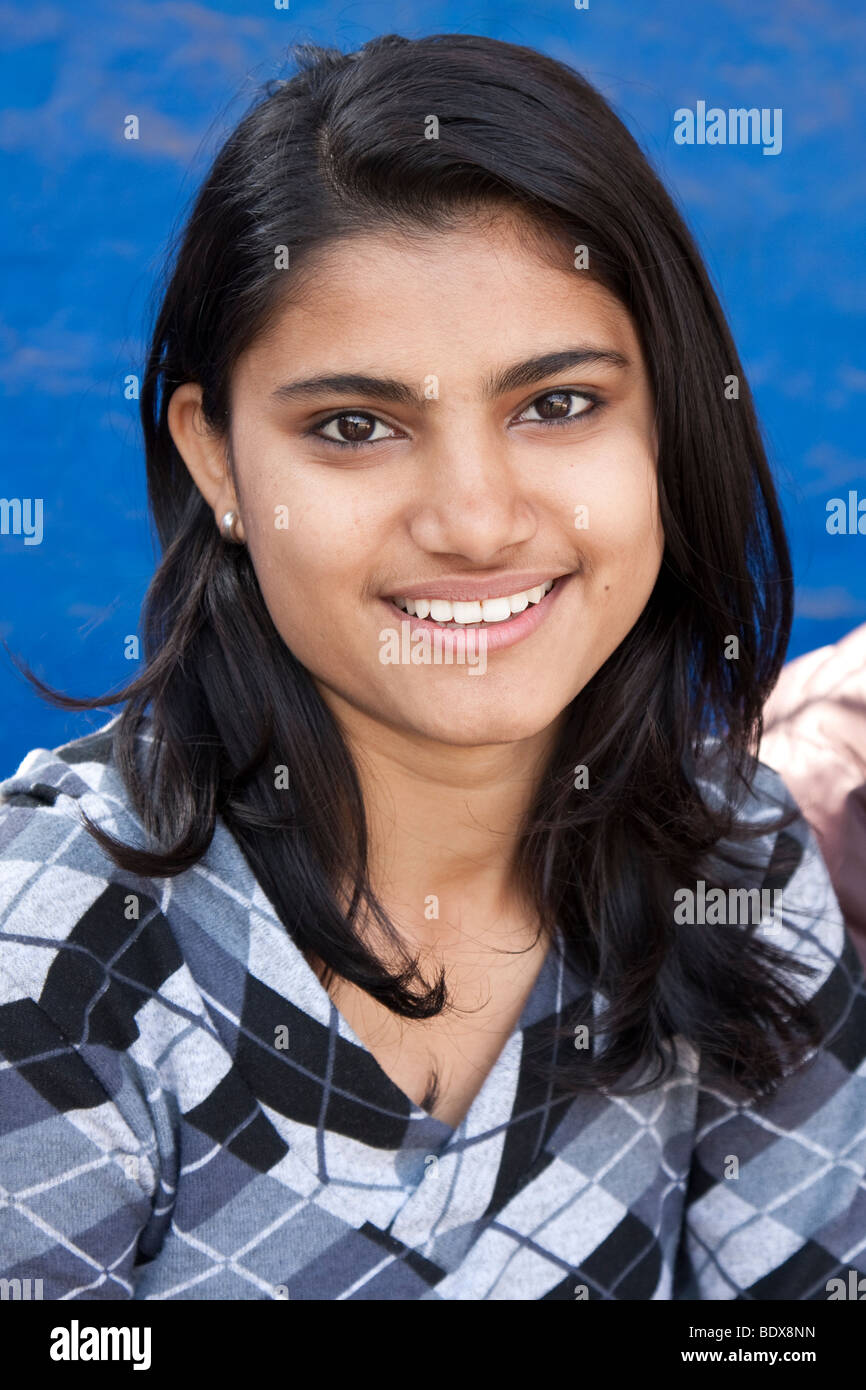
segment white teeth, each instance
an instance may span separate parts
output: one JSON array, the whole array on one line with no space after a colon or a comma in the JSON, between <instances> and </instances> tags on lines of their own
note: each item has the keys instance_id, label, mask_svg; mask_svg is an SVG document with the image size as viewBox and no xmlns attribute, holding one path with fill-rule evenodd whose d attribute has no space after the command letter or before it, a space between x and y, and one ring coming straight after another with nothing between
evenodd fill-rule
<instances>
[{"instance_id":1,"label":"white teeth","mask_svg":"<svg viewBox=\"0 0 866 1390\"><path fill-rule=\"evenodd\" d=\"M484 622L498 622L506 620L511 616L510 602L508 597L483 600L481 605Z\"/></svg>"},{"instance_id":2,"label":"white teeth","mask_svg":"<svg viewBox=\"0 0 866 1390\"><path fill-rule=\"evenodd\" d=\"M459 625L476 624L482 622L492 623L504 621L514 615L522 612L531 604L537 604L551 589L555 581L551 580L543 584L507 597L470 601L427 599L408 600L396 597L393 602L410 615L423 619L429 618L440 623L455 623Z\"/></svg>"},{"instance_id":3,"label":"white teeth","mask_svg":"<svg viewBox=\"0 0 866 1390\"><path fill-rule=\"evenodd\" d=\"M481 602L476 601L470 602L453 601L451 605L453 621L465 624L476 623L482 621L482 610L483 606Z\"/></svg>"}]
</instances>

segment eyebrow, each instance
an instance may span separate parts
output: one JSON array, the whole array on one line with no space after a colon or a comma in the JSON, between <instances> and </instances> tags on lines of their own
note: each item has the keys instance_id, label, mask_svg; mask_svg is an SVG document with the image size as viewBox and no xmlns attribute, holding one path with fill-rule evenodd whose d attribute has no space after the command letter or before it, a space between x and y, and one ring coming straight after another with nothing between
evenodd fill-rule
<instances>
[{"instance_id":1,"label":"eyebrow","mask_svg":"<svg viewBox=\"0 0 866 1390\"><path fill-rule=\"evenodd\" d=\"M510 365L483 382L483 397L489 400L522 386L527 386L573 367L605 365L626 369L632 364L625 355L615 350L590 345L586 345L542 354ZM365 396L422 409L430 400L406 383L392 378L383 378L355 373L322 374L321 375L282 384L271 392L271 398L280 401L294 401L326 394L337 394Z\"/></svg>"}]
</instances>

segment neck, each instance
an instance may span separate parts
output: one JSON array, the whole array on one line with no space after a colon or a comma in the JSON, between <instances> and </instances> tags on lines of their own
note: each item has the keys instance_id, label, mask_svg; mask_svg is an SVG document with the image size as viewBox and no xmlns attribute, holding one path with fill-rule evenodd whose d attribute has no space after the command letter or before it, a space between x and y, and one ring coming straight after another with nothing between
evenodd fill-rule
<instances>
[{"instance_id":1,"label":"neck","mask_svg":"<svg viewBox=\"0 0 866 1390\"><path fill-rule=\"evenodd\" d=\"M328 698L355 761L363 793L368 829L368 865L372 888L396 924L416 945L444 951L461 939L469 923L475 936L484 934L501 941L502 936L535 934L538 926L534 908L523 900L514 876L515 853L521 828L558 731L558 722L530 738L513 743L467 747L440 743L381 723L328 693Z\"/></svg>"}]
</instances>

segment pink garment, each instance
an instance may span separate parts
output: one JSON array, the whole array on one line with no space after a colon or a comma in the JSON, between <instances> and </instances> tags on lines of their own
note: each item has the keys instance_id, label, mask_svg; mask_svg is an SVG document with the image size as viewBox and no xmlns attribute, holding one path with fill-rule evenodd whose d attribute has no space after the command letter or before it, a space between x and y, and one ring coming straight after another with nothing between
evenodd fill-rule
<instances>
[{"instance_id":1,"label":"pink garment","mask_svg":"<svg viewBox=\"0 0 866 1390\"><path fill-rule=\"evenodd\" d=\"M785 666L765 709L765 731L760 751L761 760L779 772L814 831L829 871L844 918L860 955L866 966L866 623L838 642L801 656Z\"/></svg>"}]
</instances>

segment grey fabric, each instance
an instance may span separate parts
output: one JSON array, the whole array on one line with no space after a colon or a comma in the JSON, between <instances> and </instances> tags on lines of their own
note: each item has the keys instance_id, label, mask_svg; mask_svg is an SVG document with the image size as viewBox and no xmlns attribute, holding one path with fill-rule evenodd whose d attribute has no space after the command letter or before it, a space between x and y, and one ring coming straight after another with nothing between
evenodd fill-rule
<instances>
[{"instance_id":1,"label":"grey fabric","mask_svg":"<svg viewBox=\"0 0 866 1390\"><path fill-rule=\"evenodd\" d=\"M802 818L789 832L800 846L799 864L785 885L786 923L771 939L818 968L801 990L816 997L826 1039L769 1099L747 1102L706 1076L694 1047L681 1044L674 1078L641 1097L559 1096L544 1069L567 1054L570 1038L551 1040L551 1024L566 1023L585 990L555 942L519 1021L464 1121L454 1130L422 1111L395 1086L348 1026L274 912L223 822L202 862L174 879L141 879L115 868L79 823L79 809L128 842L146 843L111 757L113 719L103 729L57 750L33 749L0 792L0 1277L43 1279L45 1298L98 1299L826 1299L829 1279L866 1268L866 989L815 841ZM759 819L788 797L777 775L761 766L747 815ZM768 835L764 881L779 889Z\"/></svg>"}]
</instances>

